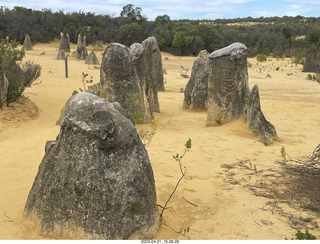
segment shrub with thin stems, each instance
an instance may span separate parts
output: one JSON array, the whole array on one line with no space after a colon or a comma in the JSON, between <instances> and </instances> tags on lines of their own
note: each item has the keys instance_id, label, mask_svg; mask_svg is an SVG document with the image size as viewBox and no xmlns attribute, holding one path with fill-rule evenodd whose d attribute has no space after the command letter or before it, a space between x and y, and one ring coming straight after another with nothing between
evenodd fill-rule
<instances>
[{"instance_id":1,"label":"shrub with thin stems","mask_svg":"<svg viewBox=\"0 0 320 244\"><path fill-rule=\"evenodd\" d=\"M29 87L34 81L40 77L41 73L41 66L38 64L34 64L33 61L28 61L24 63L23 63L21 67L24 72L24 75L23 80L24 86Z\"/></svg>"}]
</instances>

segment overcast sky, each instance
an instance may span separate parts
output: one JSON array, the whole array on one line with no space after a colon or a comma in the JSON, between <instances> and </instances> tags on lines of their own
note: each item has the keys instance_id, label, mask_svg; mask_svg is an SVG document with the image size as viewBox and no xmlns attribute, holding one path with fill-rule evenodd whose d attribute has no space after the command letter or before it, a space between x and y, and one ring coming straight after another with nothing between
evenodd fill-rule
<instances>
[{"instance_id":1,"label":"overcast sky","mask_svg":"<svg viewBox=\"0 0 320 244\"><path fill-rule=\"evenodd\" d=\"M10 0L0 1L0 6L4 6L11 9L15 6L21 6L37 10L41 10L44 8L51 9L53 12L61 10L65 12L79 12L77 11L91 12L97 14L108 14L115 17L120 15L123 5L132 4L136 7L142 7L142 14L150 20L154 20L156 16L165 14L169 15L171 19L207 19L249 17L266 17L277 16L281 17L285 15L290 16L295 16L299 15L307 17L319 17L320 13L320 0L208 0L152 0L148 1L144 0L133 0L129 1L121 0L85 0L81 1L73 0L53 0L49 1L37 0Z\"/></svg>"}]
</instances>

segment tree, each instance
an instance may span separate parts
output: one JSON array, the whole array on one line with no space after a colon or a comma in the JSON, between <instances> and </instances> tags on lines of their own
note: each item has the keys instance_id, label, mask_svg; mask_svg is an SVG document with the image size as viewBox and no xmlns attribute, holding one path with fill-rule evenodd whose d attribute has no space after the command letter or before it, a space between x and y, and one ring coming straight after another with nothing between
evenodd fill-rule
<instances>
[{"instance_id":1,"label":"tree","mask_svg":"<svg viewBox=\"0 0 320 244\"><path fill-rule=\"evenodd\" d=\"M184 49L185 45L185 41L186 37L187 37L186 32L182 31L179 31L175 33L174 38L172 44L172 45L178 49L177 52L178 55L182 55L185 54Z\"/></svg>"},{"instance_id":2,"label":"tree","mask_svg":"<svg viewBox=\"0 0 320 244\"><path fill-rule=\"evenodd\" d=\"M122 43L126 45L130 45L135 42L139 42L139 36L141 32L142 28L141 27L138 23L130 23L132 24L122 25L119 29L118 37L117 38L118 42Z\"/></svg>"},{"instance_id":3,"label":"tree","mask_svg":"<svg viewBox=\"0 0 320 244\"><path fill-rule=\"evenodd\" d=\"M194 27L194 35L197 36L201 37L203 42L204 42L204 48L210 53L218 49L223 47L224 38L223 37L214 26L208 25L200 24Z\"/></svg>"},{"instance_id":4,"label":"tree","mask_svg":"<svg viewBox=\"0 0 320 244\"><path fill-rule=\"evenodd\" d=\"M320 39L320 29L318 26L317 28L313 28L309 34L307 36L308 41L311 43L315 44L319 43Z\"/></svg>"},{"instance_id":5,"label":"tree","mask_svg":"<svg viewBox=\"0 0 320 244\"><path fill-rule=\"evenodd\" d=\"M132 19L130 20L136 22L144 19L144 18L141 14L142 10L141 7L134 7L134 5L133 4L129 4L125 6L124 6L120 14L121 17L126 18Z\"/></svg>"},{"instance_id":6,"label":"tree","mask_svg":"<svg viewBox=\"0 0 320 244\"><path fill-rule=\"evenodd\" d=\"M282 32L284 36L286 39L290 39L292 37L293 33L293 29L290 27L286 26L282 28Z\"/></svg>"},{"instance_id":7,"label":"tree","mask_svg":"<svg viewBox=\"0 0 320 244\"><path fill-rule=\"evenodd\" d=\"M155 22L159 23L163 25L164 25L172 20L170 18L169 16L165 14L165 15L158 16L155 18Z\"/></svg>"}]
</instances>

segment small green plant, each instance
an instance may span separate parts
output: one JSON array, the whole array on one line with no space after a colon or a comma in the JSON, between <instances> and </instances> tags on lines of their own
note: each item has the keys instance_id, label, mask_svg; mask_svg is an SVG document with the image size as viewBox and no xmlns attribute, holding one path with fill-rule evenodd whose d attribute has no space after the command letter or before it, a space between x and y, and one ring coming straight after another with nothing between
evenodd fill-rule
<instances>
[{"instance_id":1,"label":"small green plant","mask_svg":"<svg viewBox=\"0 0 320 244\"><path fill-rule=\"evenodd\" d=\"M315 236L308 232L307 228L305 231L305 233L304 233L299 230L296 232L295 237L296 235L296 240L316 240L316 236ZM292 239L293 241L293 238Z\"/></svg>"},{"instance_id":2,"label":"small green plant","mask_svg":"<svg viewBox=\"0 0 320 244\"><path fill-rule=\"evenodd\" d=\"M250 169L252 169L253 168L257 174L257 169L256 165L253 165L250 161L249 163Z\"/></svg>"},{"instance_id":3,"label":"small green plant","mask_svg":"<svg viewBox=\"0 0 320 244\"><path fill-rule=\"evenodd\" d=\"M154 120L152 120L150 125L147 130L140 130L138 131L140 138L143 143L145 147L150 145L151 142L156 133L157 129L158 121Z\"/></svg>"},{"instance_id":4,"label":"small green plant","mask_svg":"<svg viewBox=\"0 0 320 244\"><path fill-rule=\"evenodd\" d=\"M83 92L91 88L91 85L88 84L91 84L93 83L93 78L91 75L90 79L87 79L88 75L87 73L82 72L82 81L84 89L80 88L78 89L82 92Z\"/></svg>"},{"instance_id":5,"label":"small green plant","mask_svg":"<svg viewBox=\"0 0 320 244\"><path fill-rule=\"evenodd\" d=\"M287 154L284 147L282 145L281 151L280 149L281 157L282 157L284 162L287 162L287 157L286 159Z\"/></svg>"},{"instance_id":6,"label":"small green plant","mask_svg":"<svg viewBox=\"0 0 320 244\"><path fill-rule=\"evenodd\" d=\"M263 54L258 54L256 58L258 62L262 62L267 61L267 56Z\"/></svg>"},{"instance_id":7,"label":"small green plant","mask_svg":"<svg viewBox=\"0 0 320 244\"><path fill-rule=\"evenodd\" d=\"M183 236L185 236L189 231L190 230L188 226L187 228L185 228L183 232Z\"/></svg>"},{"instance_id":8,"label":"small green plant","mask_svg":"<svg viewBox=\"0 0 320 244\"><path fill-rule=\"evenodd\" d=\"M170 200L176 191L181 181L184 177L186 173L187 170L185 166L183 166L182 161L182 160L186 154L191 148L192 145L190 137L186 142L184 152L182 155L177 154L173 156L173 157L177 163L178 161L180 172L181 172L181 176L176 185L173 191L167 200L165 204L162 208L162 210L160 214L160 219L162 219L163 213L165 211L166 207L168 204Z\"/></svg>"},{"instance_id":9,"label":"small green plant","mask_svg":"<svg viewBox=\"0 0 320 244\"><path fill-rule=\"evenodd\" d=\"M182 161L182 160L186 154L190 149L191 149L192 145L190 137L185 144L184 154L180 155L177 152L177 154L173 156L173 157L177 163L178 161L180 172L181 172L181 176L176 185L173 191L167 200L164 206L162 206L158 204L158 206L162 208L162 210L160 214L161 224L165 225L175 232L184 236L190 231L189 227L185 228L184 230L180 229L180 231L177 231L168 225L166 223L164 219L163 221L163 214L170 200L176 191L181 181L184 177L186 173L187 170L185 166L183 166ZM188 239L191 239L189 238L191 237L187 236Z\"/></svg>"},{"instance_id":10,"label":"small green plant","mask_svg":"<svg viewBox=\"0 0 320 244\"><path fill-rule=\"evenodd\" d=\"M131 114L129 116L131 117L131 121L132 121L136 124L142 124L144 121L144 115L145 111L146 110L142 109L140 95L139 93L135 93L135 94L130 95L127 99L125 103L125 107L129 110Z\"/></svg>"}]
</instances>

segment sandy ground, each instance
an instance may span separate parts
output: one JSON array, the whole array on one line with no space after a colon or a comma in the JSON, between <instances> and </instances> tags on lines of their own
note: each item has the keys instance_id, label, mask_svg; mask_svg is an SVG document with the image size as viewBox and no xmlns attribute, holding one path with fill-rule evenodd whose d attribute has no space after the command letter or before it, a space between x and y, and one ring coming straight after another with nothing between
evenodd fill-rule
<instances>
[{"instance_id":1,"label":"sandy ground","mask_svg":"<svg viewBox=\"0 0 320 244\"><path fill-rule=\"evenodd\" d=\"M289 60L279 60L271 59L258 65L254 58L247 60L253 65L249 70L249 82L251 88L255 84L259 85L262 110L267 119L276 127L280 141L267 146L258 141L241 121L236 121L217 127L206 127L206 113L182 110L183 93L178 92L186 85L188 79L180 77L181 65L190 71L195 57L177 57L163 53L163 59L167 56L169 60L163 60L163 66L167 71L165 78L167 91L159 93L160 113L154 116L158 123L157 132L151 143L147 148L155 177L158 204L164 205L180 177L178 165L172 157L175 153L183 154L184 145L188 138L192 138L192 148L183 159L183 164L187 169L187 173L168 206L173 207L164 211L164 220L168 226L162 225L156 239L279 239L292 238L296 232L288 223L288 219L270 208L266 208L269 199L256 196L246 187L247 175L239 169L236 176L242 179L241 184L232 184L226 181L228 170L223 165L243 162L258 171L271 168L277 170L280 166L274 162L281 159L280 149L283 145L292 158L311 154L320 141L320 85L313 81L305 80L306 74L301 72L301 66L292 65ZM81 76L82 72L89 74L97 84L100 78L100 70L69 57L69 78L65 78L64 69L64 61L55 60L58 48L58 43L35 45L33 51L26 51L26 60L31 60L41 65L42 71L40 79L36 83L42 82L25 90L24 94L37 105L39 112L27 109L23 120L23 110L16 115L5 116L12 107L0 110L0 220L0 239L44 239L37 231L36 225L22 218L25 202L43 156L46 141L55 139L59 132L59 127L56 123L61 109L74 90L78 90L82 87ZM283 207L288 212L293 212L297 215L312 216L314 221L320 222L319 216L314 216L311 212ZM184 235L174 232L171 228L182 232L189 227L189 231ZM316 228L310 231L319 238L320 230ZM103 49L95 52L101 61ZM4 216L4 210L13 222ZM255 178L255 174L251 174L251 180ZM266 78L268 72L272 78Z\"/></svg>"}]
</instances>

